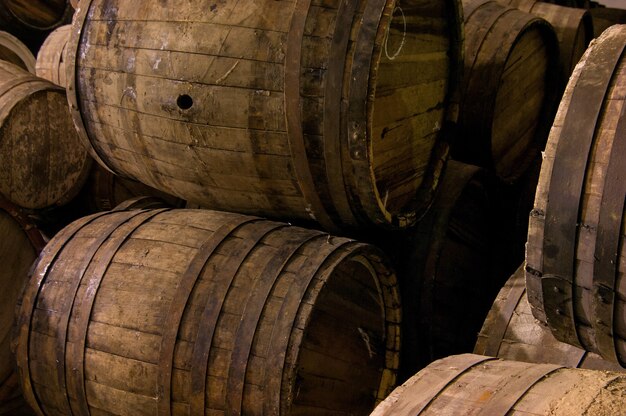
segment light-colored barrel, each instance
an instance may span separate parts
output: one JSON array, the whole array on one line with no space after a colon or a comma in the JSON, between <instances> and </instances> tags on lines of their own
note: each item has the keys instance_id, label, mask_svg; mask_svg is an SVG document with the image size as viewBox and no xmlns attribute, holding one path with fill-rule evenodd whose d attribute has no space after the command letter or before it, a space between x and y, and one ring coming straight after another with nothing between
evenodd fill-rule
<instances>
[{"instance_id":1,"label":"light-colored barrel","mask_svg":"<svg viewBox=\"0 0 626 416\"><path fill-rule=\"evenodd\" d=\"M71 25L66 25L58 28L48 35L48 36L38 52L36 64L36 72L37 76L48 80L66 89L67 84L66 77L66 51L71 31Z\"/></svg>"},{"instance_id":2,"label":"light-colored barrel","mask_svg":"<svg viewBox=\"0 0 626 416\"><path fill-rule=\"evenodd\" d=\"M23 389L30 405L46 414L124 414L141 415L188 414L195 415L224 413L233 415L366 414L394 388L400 345L400 309L396 278L376 248L354 241L258 218L216 211L160 209L105 212L78 220L57 234L46 247L35 268L19 312L16 351Z\"/></svg>"},{"instance_id":3,"label":"light-colored barrel","mask_svg":"<svg viewBox=\"0 0 626 416\"><path fill-rule=\"evenodd\" d=\"M31 73L35 73L35 59L31 51L19 39L7 32L0 31L0 60L10 62Z\"/></svg>"}]
</instances>

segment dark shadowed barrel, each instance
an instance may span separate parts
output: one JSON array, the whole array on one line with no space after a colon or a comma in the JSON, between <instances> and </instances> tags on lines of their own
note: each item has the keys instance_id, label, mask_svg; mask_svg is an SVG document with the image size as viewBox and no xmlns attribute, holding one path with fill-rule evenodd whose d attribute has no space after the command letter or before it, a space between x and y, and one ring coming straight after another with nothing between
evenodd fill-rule
<instances>
[{"instance_id":1,"label":"dark shadowed barrel","mask_svg":"<svg viewBox=\"0 0 626 416\"><path fill-rule=\"evenodd\" d=\"M609 27L616 24L626 24L626 10L613 8L594 8L589 10L593 20L594 37L599 37L602 33L605 30Z\"/></svg>"},{"instance_id":2,"label":"dark shadowed barrel","mask_svg":"<svg viewBox=\"0 0 626 416\"><path fill-rule=\"evenodd\" d=\"M492 356L504 359L536 363L546 363L557 364L565 366L599 370L622 371L621 367L617 364L604 360L598 355L556 340L547 327L533 317L526 295L524 269L521 265L507 282L498 295L490 311L478 336L478 340L474 349L475 354Z\"/></svg>"},{"instance_id":3,"label":"dark shadowed barrel","mask_svg":"<svg viewBox=\"0 0 626 416\"><path fill-rule=\"evenodd\" d=\"M556 78L558 74L558 43L553 28L545 20L535 16L490 0L464 0L463 5L466 31L464 77L459 121L463 134L456 140L452 155L459 160L487 168L504 181L513 181L523 173L545 142L556 91Z\"/></svg>"},{"instance_id":4,"label":"dark shadowed barrel","mask_svg":"<svg viewBox=\"0 0 626 416\"><path fill-rule=\"evenodd\" d=\"M7 32L0 31L0 60L10 62L31 73L35 73L35 59L32 53L19 39Z\"/></svg>"},{"instance_id":5,"label":"dark shadowed barrel","mask_svg":"<svg viewBox=\"0 0 626 416\"><path fill-rule=\"evenodd\" d=\"M88 174L91 164L91 159L86 150L82 147L72 121L66 99L65 90L45 80L36 77L12 64L0 61L0 167L0 194L18 206L30 209L41 209L63 204L69 201L78 193Z\"/></svg>"},{"instance_id":6,"label":"dark shadowed barrel","mask_svg":"<svg viewBox=\"0 0 626 416\"><path fill-rule=\"evenodd\" d=\"M374 411L370 416L410 416L475 415L495 416L516 415L559 416L612 415L621 414L626 405L626 396L622 393L626 385L626 374L620 373L567 368L549 364L534 364L512 361L506 361L479 355L465 354L450 357L434 362L399 387L382 403Z\"/></svg>"},{"instance_id":7,"label":"dark shadowed barrel","mask_svg":"<svg viewBox=\"0 0 626 416\"><path fill-rule=\"evenodd\" d=\"M462 44L459 0L373 0L365 2L332 0L300 0L286 4L272 0L252 0L244 3L176 0L172 2L91 0L82 2L68 50L69 92L75 119L94 157L114 172L210 208L279 218L314 219L327 228L375 225L402 227L412 224L428 204L447 150L441 140L450 96L457 83Z\"/></svg>"},{"instance_id":8,"label":"dark shadowed barrel","mask_svg":"<svg viewBox=\"0 0 626 416\"><path fill-rule=\"evenodd\" d=\"M66 76L66 61L65 54L71 31L71 25L64 25L50 33L39 50L36 63L36 72L37 76L48 80L59 86L67 87Z\"/></svg>"},{"instance_id":9,"label":"dark shadowed barrel","mask_svg":"<svg viewBox=\"0 0 626 416\"><path fill-rule=\"evenodd\" d=\"M50 414L129 414L136 415L191 414L269 415L290 414L366 414L393 389L398 364L400 309L395 277L376 248L350 240L249 216L206 210L160 210L113 211L83 218L63 229L45 248L35 268L19 312L16 351L24 393L31 406Z\"/></svg>"},{"instance_id":10,"label":"dark shadowed barrel","mask_svg":"<svg viewBox=\"0 0 626 416\"><path fill-rule=\"evenodd\" d=\"M626 103L624 93L626 86L626 60L622 57L626 44L626 26L615 26L608 29L587 51L576 68L567 87L547 143L533 210L530 215L529 231L526 256L526 273L528 296L535 317L548 325L557 339L599 354L609 361L626 364L626 281L624 277L626 250L623 240L624 203L626 198L626 165L623 160L626 153Z\"/></svg>"}]
</instances>

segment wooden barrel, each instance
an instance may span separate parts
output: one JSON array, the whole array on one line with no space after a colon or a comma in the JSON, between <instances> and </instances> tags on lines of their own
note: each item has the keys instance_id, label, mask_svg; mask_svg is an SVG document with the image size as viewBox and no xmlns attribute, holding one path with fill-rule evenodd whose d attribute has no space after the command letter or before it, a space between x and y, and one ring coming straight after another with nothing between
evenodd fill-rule
<instances>
[{"instance_id":1,"label":"wooden barrel","mask_svg":"<svg viewBox=\"0 0 626 416\"><path fill-rule=\"evenodd\" d=\"M38 52L36 64L36 72L37 76L48 80L59 86L67 87L66 74L66 59L65 54L71 31L71 25L64 25L54 30L46 39Z\"/></svg>"},{"instance_id":2,"label":"wooden barrel","mask_svg":"<svg viewBox=\"0 0 626 416\"><path fill-rule=\"evenodd\" d=\"M584 53L589 43L594 37L594 29L591 14L587 10L561 6L547 3L537 0L503 0L503 2L526 12L531 13L544 19L552 25L558 38L560 55L559 63L561 84L565 87L572 72L575 66Z\"/></svg>"},{"instance_id":3,"label":"wooden barrel","mask_svg":"<svg viewBox=\"0 0 626 416\"><path fill-rule=\"evenodd\" d=\"M478 336L478 340L474 349L475 354L498 357L503 359L536 363L547 363L580 368L600 370L623 371L618 364L605 361L598 355L556 340L547 327L535 319L531 311L526 295L524 269L521 265L507 282L498 295L490 311Z\"/></svg>"},{"instance_id":4,"label":"wooden barrel","mask_svg":"<svg viewBox=\"0 0 626 416\"><path fill-rule=\"evenodd\" d=\"M234 2L210 7L181 0L156 4L152 1L93 0L82 2L68 51L68 64L76 69L68 83L75 119L94 157L114 172L209 208L291 219L314 219L327 228L376 225L402 227L412 224L429 203L446 151L440 140L449 96L454 88L462 42L459 0L380 0L375 2L315 1L299 0L287 6L270 0L253 0L245 5Z\"/></svg>"},{"instance_id":5,"label":"wooden barrel","mask_svg":"<svg viewBox=\"0 0 626 416\"><path fill-rule=\"evenodd\" d=\"M616 24L626 24L626 10L613 8L594 8L589 10L593 21L594 37L598 37L609 27Z\"/></svg>"},{"instance_id":6,"label":"wooden barrel","mask_svg":"<svg viewBox=\"0 0 626 416\"><path fill-rule=\"evenodd\" d=\"M166 201L158 197L154 196L138 196L129 199L117 205L113 210L118 211L126 210L149 209L171 208L173 206Z\"/></svg>"},{"instance_id":7,"label":"wooden barrel","mask_svg":"<svg viewBox=\"0 0 626 416\"><path fill-rule=\"evenodd\" d=\"M453 156L458 160L484 167L494 172L501 179L508 182L516 179L523 173L544 143L549 125L555 96L558 58L558 43L553 29L546 21L538 17L490 0L463 0L466 34L465 53L465 70L459 121L462 133L453 149Z\"/></svg>"},{"instance_id":8,"label":"wooden barrel","mask_svg":"<svg viewBox=\"0 0 626 416\"><path fill-rule=\"evenodd\" d=\"M32 73L35 73L35 59L31 51L19 39L7 32L0 31L0 60L9 62L18 66Z\"/></svg>"},{"instance_id":9,"label":"wooden barrel","mask_svg":"<svg viewBox=\"0 0 626 416\"><path fill-rule=\"evenodd\" d=\"M626 383L626 374L621 373L567 368L550 364L535 364L504 360L472 354L464 354L439 360L431 364L395 390L390 396L375 409L371 416L398 416L485 415L494 416L517 415L557 416L612 415L621 414L626 405L626 397L623 393Z\"/></svg>"},{"instance_id":10,"label":"wooden barrel","mask_svg":"<svg viewBox=\"0 0 626 416\"><path fill-rule=\"evenodd\" d=\"M49 32L60 26L71 22L74 11L69 0L0 0L0 27L16 36L27 44L35 53Z\"/></svg>"},{"instance_id":11,"label":"wooden barrel","mask_svg":"<svg viewBox=\"0 0 626 416\"><path fill-rule=\"evenodd\" d=\"M131 414L135 415L188 414L366 414L393 389L398 362L400 309L395 277L376 248L347 239L248 216L213 210L152 210L113 211L83 218L66 227L50 241L36 266L19 311L16 354L24 392L30 405L46 414Z\"/></svg>"},{"instance_id":12,"label":"wooden barrel","mask_svg":"<svg viewBox=\"0 0 626 416\"><path fill-rule=\"evenodd\" d=\"M402 375L407 378L435 359L471 350L476 341L476 336L499 288L492 288L489 277L490 261L493 242L493 217L490 185L484 171L477 167L451 161L447 166L433 204L427 213L409 233L408 241L403 242L404 255L400 258L399 277L403 308L403 346Z\"/></svg>"},{"instance_id":13,"label":"wooden barrel","mask_svg":"<svg viewBox=\"0 0 626 416\"><path fill-rule=\"evenodd\" d=\"M24 401L22 397L10 344L14 323L15 308L20 294L28 278L28 273L32 264L44 246L44 241L40 233L21 211L4 199L0 199L0 260L2 264L0 271L0 285L2 289L0 293L0 414L27 414Z\"/></svg>"},{"instance_id":14,"label":"wooden barrel","mask_svg":"<svg viewBox=\"0 0 626 416\"><path fill-rule=\"evenodd\" d=\"M64 89L54 85L47 81L36 77L9 63L0 61L0 167L0 194L18 206L30 209L40 209L63 204L71 200L79 191L85 181L91 165L91 159L86 151L81 145L71 119Z\"/></svg>"},{"instance_id":15,"label":"wooden barrel","mask_svg":"<svg viewBox=\"0 0 626 416\"><path fill-rule=\"evenodd\" d=\"M615 26L608 29L587 51L576 68L567 87L551 132L545 152L533 210L530 215L529 231L526 256L526 273L528 296L535 317L548 325L557 339L598 354L610 361L626 364L626 327L625 310L626 282L623 277L626 248L622 242L622 223L626 194L623 157L626 152L626 109L623 91L626 86L626 60L622 58L622 51L626 46L626 26Z\"/></svg>"}]
</instances>

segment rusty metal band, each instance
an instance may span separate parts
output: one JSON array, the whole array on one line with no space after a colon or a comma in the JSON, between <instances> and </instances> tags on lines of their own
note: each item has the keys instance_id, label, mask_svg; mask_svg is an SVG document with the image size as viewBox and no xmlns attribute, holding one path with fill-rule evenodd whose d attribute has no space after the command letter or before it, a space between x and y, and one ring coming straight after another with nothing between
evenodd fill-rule
<instances>
[{"instance_id":1,"label":"rusty metal band","mask_svg":"<svg viewBox=\"0 0 626 416\"><path fill-rule=\"evenodd\" d=\"M546 205L543 248L543 258L541 286L547 323L553 334L559 340L582 348L577 330L574 308L575 263L579 215L587 168L599 117L612 76L626 44L622 42L610 44L600 43L590 50L586 63L573 90L558 142L548 189L550 194Z\"/></svg>"},{"instance_id":2,"label":"rusty metal band","mask_svg":"<svg viewBox=\"0 0 626 416\"><path fill-rule=\"evenodd\" d=\"M75 326L78 342L74 353L68 360L72 369L73 385L77 388L74 392L77 406L74 410L80 415L86 416L90 414L86 393L84 371L85 349L89 324L92 311L96 296L108 267L122 245L137 229L157 215L168 210L158 210L137 212L128 221L120 226L105 242L96 253L82 280L86 281L86 289L81 300Z\"/></svg>"},{"instance_id":3,"label":"rusty metal band","mask_svg":"<svg viewBox=\"0 0 626 416\"><path fill-rule=\"evenodd\" d=\"M324 93L324 122L323 127L324 149L324 159L329 192L333 204L342 223L354 226L358 225L350 206L346 193L342 163L343 159L341 141L342 131L341 127L343 80L346 63L346 55L352 26L357 7L358 0L340 0L328 61L328 68L326 72L326 81Z\"/></svg>"},{"instance_id":4,"label":"rusty metal band","mask_svg":"<svg viewBox=\"0 0 626 416\"><path fill-rule=\"evenodd\" d=\"M263 310L276 283L286 266L299 249L315 238L319 237L320 232L312 232L308 235L304 236L297 234L285 241L283 245L271 258L265 266L259 276L254 282L250 290L250 294L245 304L240 322L235 333L233 348L229 368L226 393L226 406L229 414L237 416L242 414L245 379L252 347L256 334L256 330L261 320Z\"/></svg>"},{"instance_id":5,"label":"rusty metal band","mask_svg":"<svg viewBox=\"0 0 626 416\"><path fill-rule=\"evenodd\" d=\"M85 277L87 270L91 264L95 254L103 245L108 238L123 224L140 212L126 212L124 213L117 213L117 218L113 218L106 221L106 228L98 236L92 244L81 247L82 253L81 260L77 269L73 271L72 278L68 290L65 292L58 308L59 314L59 329L56 334L56 363L57 377L60 388L60 393L65 402L70 413L72 410L67 389L66 359L67 337L69 330L70 320L79 288Z\"/></svg>"},{"instance_id":6,"label":"rusty metal band","mask_svg":"<svg viewBox=\"0 0 626 416\"><path fill-rule=\"evenodd\" d=\"M387 217L386 212L381 209L382 203L376 197L378 191L372 177L370 159L369 139L367 135L368 105L369 101L371 68L376 45L383 40L378 39L379 34L386 34L384 30L379 31L386 6L388 2L384 0L371 0L366 3L355 44L355 50L351 67L347 113L345 123L343 128L347 128L347 142L348 154L346 159L350 162L352 169L347 185L353 200L353 204L363 210L367 218L374 224L389 223L396 225L397 218Z\"/></svg>"},{"instance_id":7,"label":"rusty metal band","mask_svg":"<svg viewBox=\"0 0 626 416\"><path fill-rule=\"evenodd\" d=\"M305 201L309 206L313 218L328 230L338 231L337 226L332 220L325 209L315 186L315 182L309 167L301 118L300 85L302 43L307 18L311 0L296 0L287 38L284 66L285 70L284 79L285 114L287 125L289 146L298 183Z\"/></svg>"},{"instance_id":8,"label":"rusty metal band","mask_svg":"<svg viewBox=\"0 0 626 416\"><path fill-rule=\"evenodd\" d=\"M563 368L562 366L547 364L529 364L521 374L516 374L515 377L502 378L497 390L490 396L488 401L484 404L476 416L482 416L505 415L512 411L515 405L530 389L544 378L553 372Z\"/></svg>"},{"instance_id":9,"label":"rusty metal band","mask_svg":"<svg viewBox=\"0 0 626 416\"><path fill-rule=\"evenodd\" d=\"M15 353L18 369L22 383L22 389L25 399L38 415L44 414L32 386L29 361L30 337L30 330L34 312L42 284L46 280L50 268L71 238L87 225L107 213L99 213L78 220L64 228L55 236L43 250L35 264L36 265L25 289L21 307L17 319L16 341L17 345Z\"/></svg>"},{"instance_id":10,"label":"rusty metal band","mask_svg":"<svg viewBox=\"0 0 626 416\"><path fill-rule=\"evenodd\" d=\"M398 400L388 409L387 414L397 416L413 416L418 415L423 411L449 386L466 372L473 367L484 362L496 360L495 358L470 354L450 357L436 362L437 368L444 367L445 375L431 381L427 379L428 373L430 370L429 366L422 370L423 376L413 384L406 387L403 393L403 397L420 398L420 400L411 400L410 406L404 401Z\"/></svg>"},{"instance_id":11,"label":"rusty metal band","mask_svg":"<svg viewBox=\"0 0 626 416\"><path fill-rule=\"evenodd\" d=\"M237 229L251 222L258 221L257 217L237 216L214 231L198 250L196 254L187 267L182 277L171 302L164 322L158 362L159 366L157 402L158 415L171 415L171 387L175 349L181 321L191 295L207 263L220 245Z\"/></svg>"},{"instance_id":12,"label":"rusty metal band","mask_svg":"<svg viewBox=\"0 0 626 416\"><path fill-rule=\"evenodd\" d=\"M480 351L475 351L475 353L497 357L502 343L511 319L515 310L526 291L525 284L524 267L520 266L507 283L503 289L507 291L504 302L497 303L497 310L489 313L495 312L495 318L492 322L492 324L488 329L488 333L484 334L487 338Z\"/></svg>"},{"instance_id":13,"label":"rusty metal band","mask_svg":"<svg viewBox=\"0 0 626 416\"><path fill-rule=\"evenodd\" d=\"M615 292L619 290L617 283L621 253L623 249L623 227L626 192L626 166L624 159L626 152L626 106L622 106L618 123L615 130L609 161L604 174L605 181L600 204L596 238L594 261L592 309L593 313L591 322L599 354L606 359L624 366L626 363L621 360L617 350L614 315L618 297Z\"/></svg>"},{"instance_id":14,"label":"rusty metal band","mask_svg":"<svg viewBox=\"0 0 626 416\"><path fill-rule=\"evenodd\" d=\"M191 359L191 389L189 398L190 414L195 415L201 415L205 414L206 383L210 353L218 320L228 293L239 270L252 250L269 234L287 226L286 224L274 223L261 220L249 228L254 228L249 237L241 241L237 248L231 252L227 261L220 267L220 271L213 276L210 281L210 287L207 291L208 295L198 328Z\"/></svg>"},{"instance_id":15,"label":"rusty metal band","mask_svg":"<svg viewBox=\"0 0 626 416\"><path fill-rule=\"evenodd\" d=\"M46 243L41 233L32 222L24 214L21 209L3 198L0 197L0 209L4 210L7 214L13 218L24 232L38 255L43 249Z\"/></svg>"},{"instance_id":16,"label":"rusty metal band","mask_svg":"<svg viewBox=\"0 0 626 416\"><path fill-rule=\"evenodd\" d=\"M66 65L67 97L73 121L81 141L90 154L99 164L110 172L115 174L115 171L106 163L96 147L91 142L84 123L77 97L78 93L77 76L77 60L78 52L81 47L81 40L88 13L91 8L93 0L81 0L81 4L75 15L70 38L68 42L68 47L66 55Z\"/></svg>"},{"instance_id":17,"label":"rusty metal band","mask_svg":"<svg viewBox=\"0 0 626 416\"><path fill-rule=\"evenodd\" d=\"M286 355L291 338L291 334L304 298L312 282L322 267L327 265L332 270L354 252L344 249L348 244L359 245L353 240L343 240L340 244L334 245L330 242L326 243L328 236L323 235L318 237L323 240L322 245L313 256L308 257L296 274L297 278L294 282L282 303L277 319L272 329L266 362L267 369L272 371L265 371L264 385L263 415L276 415L283 414L281 407L281 392ZM344 250L338 258L332 259L331 255L340 250Z\"/></svg>"}]
</instances>

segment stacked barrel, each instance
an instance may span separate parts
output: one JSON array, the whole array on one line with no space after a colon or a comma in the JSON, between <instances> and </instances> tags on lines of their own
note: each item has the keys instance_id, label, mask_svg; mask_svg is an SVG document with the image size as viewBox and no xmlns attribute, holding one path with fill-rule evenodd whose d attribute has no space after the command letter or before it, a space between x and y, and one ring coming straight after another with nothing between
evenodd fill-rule
<instances>
[{"instance_id":1,"label":"stacked barrel","mask_svg":"<svg viewBox=\"0 0 626 416\"><path fill-rule=\"evenodd\" d=\"M0 324L0 414L77 415L256 415L511 414L610 414L623 406L626 322L623 318L620 260L624 192L621 179L622 53L626 43L626 26L609 27L588 49L598 17L593 2L544 3L534 0L350 0L244 1L0 0L0 75L0 253L7 270L0 278L6 290ZM526 266L519 267L527 234Z\"/></svg>"}]
</instances>

